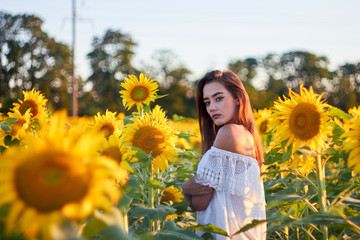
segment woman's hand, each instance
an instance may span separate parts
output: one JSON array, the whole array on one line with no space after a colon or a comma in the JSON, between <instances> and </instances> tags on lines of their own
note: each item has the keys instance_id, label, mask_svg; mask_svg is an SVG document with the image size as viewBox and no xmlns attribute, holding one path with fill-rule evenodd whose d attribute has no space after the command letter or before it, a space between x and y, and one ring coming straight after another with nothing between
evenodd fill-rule
<instances>
[{"instance_id":1,"label":"woman's hand","mask_svg":"<svg viewBox=\"0 0 360 240\"><path fill-rule=\"evenodd\" d=\"M182 188L184 195L189 195L193 196L206 195L212 193L213 193L214 189L212 187L206 186L200 184L195 182L193 178L192 178L182 184Z\"/></svg>"}]
</instances>

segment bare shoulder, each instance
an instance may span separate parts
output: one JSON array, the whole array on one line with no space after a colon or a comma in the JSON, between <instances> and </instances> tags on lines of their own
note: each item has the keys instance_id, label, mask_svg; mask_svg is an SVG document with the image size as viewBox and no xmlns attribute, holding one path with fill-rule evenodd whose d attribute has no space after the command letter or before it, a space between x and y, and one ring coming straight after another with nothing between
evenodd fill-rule
<instances>
[{"instance_id":1,"label":"bare shoulder","mask_svg":"<svg viewBox=\"0 0 360 240\"><path fill-rule=\"evenodd\" d=\"M242 125L232 124L228 124L221 127L218 132L214 142L214 147L228 151L245 155L253 157L254 155L254 142L252 134Z\"/></svg>"}]
</instances>

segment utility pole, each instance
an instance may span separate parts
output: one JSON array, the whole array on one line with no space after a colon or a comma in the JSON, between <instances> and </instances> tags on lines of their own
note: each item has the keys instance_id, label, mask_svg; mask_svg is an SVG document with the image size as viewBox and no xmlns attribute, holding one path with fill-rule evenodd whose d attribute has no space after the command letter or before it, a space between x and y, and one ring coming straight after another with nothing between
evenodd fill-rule
<instances>
[{"instance_id":1,"label":"utility pole","mask_svg":"<svg viewBox=\"0 0 360 240\"><path fill-rule=\"evenodd\" d=\"M76 23L77 19L76 12L76 0L72 0L72 26L72 116L75 117L78 115L78 83L75 70L76 70L75 63L75 53L76 33Z\"/></svg>"}]
</instances>

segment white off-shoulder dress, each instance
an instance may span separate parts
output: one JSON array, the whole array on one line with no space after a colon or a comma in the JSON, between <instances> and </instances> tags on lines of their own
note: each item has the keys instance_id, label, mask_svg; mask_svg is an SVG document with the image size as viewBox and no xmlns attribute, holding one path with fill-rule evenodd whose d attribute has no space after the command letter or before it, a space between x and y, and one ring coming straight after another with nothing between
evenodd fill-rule
<instances>
[{"instance_id":1,"label":"white off-shoulder dress","mask_svg":"<svg viewBox=\"0 0 360 240\"><path fill-rule=\"evenodd\" d=\"M251 222L253 219L262 220L266 219L264 187L262 181L260 181L260 173L257 161L251 157L223 150L212 146L203 156L198 166L197 173L194 179L198 183L215 188L212 199L209 205L205 210L197 212L197 223L205 225L210 223L226 231L230 236L236 232L245 225ZM214 234L215 240L249 240L247 239L261 240L266 239L266 224L262 224L245 232L231 237L227 237L219 234ZM196 231L199 236L204 232Z\"/></svg>"}]
</instances>

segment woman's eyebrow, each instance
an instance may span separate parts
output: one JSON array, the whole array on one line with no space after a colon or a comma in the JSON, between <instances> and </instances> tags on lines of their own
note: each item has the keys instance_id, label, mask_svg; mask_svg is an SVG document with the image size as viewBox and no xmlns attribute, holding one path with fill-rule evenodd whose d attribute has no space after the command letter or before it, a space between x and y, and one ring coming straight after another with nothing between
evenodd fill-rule
<instances>
[{"instance_id":1,"label":"woman's eyebrow","mask_svg":"<svg viewBox=\"0 0 360 240\"><path fill-rule=\"evenodd\" d=\"M222 92L217 92L213 94L212 97L214 97L220 94L225 94ZM206 97L204 97L203 100L208 100L208 98Z\"/></svg>"}]
</instances>

